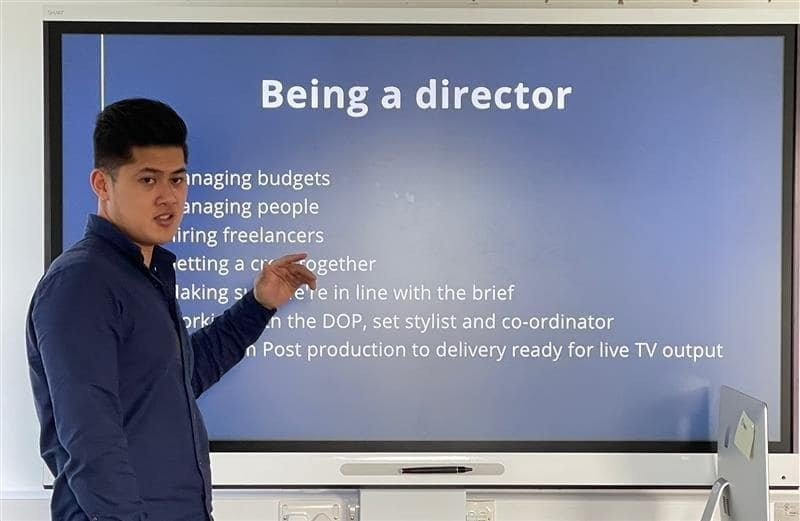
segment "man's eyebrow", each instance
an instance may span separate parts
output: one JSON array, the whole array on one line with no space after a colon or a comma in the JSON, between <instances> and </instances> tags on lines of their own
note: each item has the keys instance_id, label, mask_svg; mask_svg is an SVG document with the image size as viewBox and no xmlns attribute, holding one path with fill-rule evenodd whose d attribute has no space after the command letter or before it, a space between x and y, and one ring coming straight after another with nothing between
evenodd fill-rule
<instances>
[{"instance_id":1,"label":"man's eyebrow","mask_svg":"<svg viewBox=\"0 0 800 521\"><path fill-rule=\"evenodd\" d=\"M162 174L164 172L156 168L148 167L144 167L137 172L137 174L146 173L158 174ZM178 174L187 173L186 167L182 167L170 173L170 175L174 174Z\"/></svg>"}]
</instances>

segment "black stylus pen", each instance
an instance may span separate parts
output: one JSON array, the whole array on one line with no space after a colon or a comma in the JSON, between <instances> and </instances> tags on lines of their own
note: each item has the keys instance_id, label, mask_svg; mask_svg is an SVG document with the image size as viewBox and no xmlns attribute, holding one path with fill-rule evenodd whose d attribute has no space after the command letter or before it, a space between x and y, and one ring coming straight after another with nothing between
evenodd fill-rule
<instances>
[{"instance_id":1,"label":"black stylus pen","mask_svg":"<svg viewBox=\"0 0 800 521\"><path fill-rule=\"evenodd\" d=\"M401 469L401 474L441 474L464 473L470 472L474 469L470 467L464 466L422 466L418 467L405 467Z\"/></svg>"}]
</instances>

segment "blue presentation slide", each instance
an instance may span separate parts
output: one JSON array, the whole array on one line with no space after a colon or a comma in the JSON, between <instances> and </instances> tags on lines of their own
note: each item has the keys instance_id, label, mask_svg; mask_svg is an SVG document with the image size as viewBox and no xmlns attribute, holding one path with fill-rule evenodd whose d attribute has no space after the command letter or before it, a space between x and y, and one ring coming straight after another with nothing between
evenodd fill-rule
<instances>
[{"instance_id":1,"label":"blue presentation slide","mask_svg":"<svg viewBox=\"0 0 800 521\"><path fill-rule=\"evenodd\" d=\"M154 97L173 106L189 127L189 197L181 227L169 248L178 255L176 293L190 331L207 324L249 289L263 262L301 251L320 279L316 293L302 290L281 309L244 360L199 399L212 440L711 441L716 437L718 387L729 384L769 403L771 440L780 438L783 44L782 37L640 37L172 35L69 34L63 39L63 247L81 238L87 214L97 209L87 178L92 168L91 129L101 106L128 97Z\"/></svg>"}]
</instances>

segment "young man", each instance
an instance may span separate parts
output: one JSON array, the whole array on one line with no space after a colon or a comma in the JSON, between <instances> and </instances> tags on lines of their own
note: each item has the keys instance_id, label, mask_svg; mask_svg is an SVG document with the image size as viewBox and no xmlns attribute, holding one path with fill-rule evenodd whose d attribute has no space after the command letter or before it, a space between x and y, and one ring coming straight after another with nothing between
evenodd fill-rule
<instances>
[{"instance_id":1,"label":"young man","mask_svg":"<svg viewBox=\"0 0 800 521\"><path fill-rule=\"evenodd\" d=\"M174 256L159 245L170 241L180 224L186 198L186 126L180 117L166 104L146 99L128 99L110 105L99 114L94 133L95 167L89 178L98 199L97 215L90 215L84 238L54 261L36 289L28 312L27 349L33 390L41 428L41 455L55 477L51 507L53 519L64 521L138 520L174 521L211 519L211 484L207 435L195 399L244 357L246 347L258 339L271 315L304 283L315 290L315 276L299 263L306 255L288 255L264 267L251 291L208 326L188 336L175 299Z\"/></svg>"}]
</instances>

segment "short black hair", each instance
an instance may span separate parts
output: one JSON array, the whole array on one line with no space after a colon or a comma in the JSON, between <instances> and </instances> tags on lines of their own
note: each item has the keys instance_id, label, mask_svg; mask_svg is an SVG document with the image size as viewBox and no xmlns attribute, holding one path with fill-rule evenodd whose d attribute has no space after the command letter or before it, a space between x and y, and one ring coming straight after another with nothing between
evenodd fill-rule
<instances>
[{"instance_id":1,"label":"short black hair","mask_svg":"<svg viewBox=\"0 0 800 521\"><path fill-rule=\"evenodd\" d=\"M118 101L106 107L98 114L94 131L94 167L105 170L114 178L116 174L116 169L130 161L133 155L132 146L181 146L184 153L184 161L188 161L187 132L186 124L170 106L160 101L142 98L132 98Z\"/></svg>"}]
</instances>

